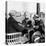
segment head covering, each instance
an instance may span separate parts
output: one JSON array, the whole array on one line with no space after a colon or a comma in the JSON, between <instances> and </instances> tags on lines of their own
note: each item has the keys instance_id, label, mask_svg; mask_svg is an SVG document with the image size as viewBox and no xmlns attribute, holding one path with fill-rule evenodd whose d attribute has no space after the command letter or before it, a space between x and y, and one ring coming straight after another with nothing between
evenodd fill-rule
<instances>
[{"instance_id":1,"label":"head covering","mask_svg":"<svg viewBox=\"0 0 46 46\"><path fill-rule=\"evenodd\" d=\"M17 12L14 10L10 10L9 15L9 16L13 16L16 15Z\"/></svg>"}]
</instances>

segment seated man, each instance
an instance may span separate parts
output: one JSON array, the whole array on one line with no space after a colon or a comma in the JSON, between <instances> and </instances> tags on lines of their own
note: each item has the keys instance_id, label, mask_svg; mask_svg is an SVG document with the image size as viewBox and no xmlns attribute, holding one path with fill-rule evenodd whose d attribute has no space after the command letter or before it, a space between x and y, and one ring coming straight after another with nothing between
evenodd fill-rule
<instances>
[{"instance_id":1,"label":"seated man","mask_svg":"<svg viewBox=\"0 0 46 46\"><path fill-rule=\"evenodd\" d=\"M10 17L9 18L7 21L7 29L6 33L10 33L19 32L23 30L25 29L18 24L18 23L22 23L22 21L26 18L18 12L17 12L13 10L11 10L9 14Z\"/></svg>"}]
</instances>

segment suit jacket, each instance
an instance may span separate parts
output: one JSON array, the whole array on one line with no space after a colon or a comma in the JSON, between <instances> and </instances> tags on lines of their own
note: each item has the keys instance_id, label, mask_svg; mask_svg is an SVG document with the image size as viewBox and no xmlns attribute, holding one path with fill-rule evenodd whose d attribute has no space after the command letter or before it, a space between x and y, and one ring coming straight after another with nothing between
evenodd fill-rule
<instances>
[{"instance_id":1,"label":"suit jacket","mask_svg":"<svg viewBox=\"0 0 46 46\"><path fill-rule=\"evenodd\" d=\"M7 21L7 28L6 33L11 33L20 32L24 30L24 28L18 25L18 22L12 17L10 17Z\"/></svg>"}]
</instances>

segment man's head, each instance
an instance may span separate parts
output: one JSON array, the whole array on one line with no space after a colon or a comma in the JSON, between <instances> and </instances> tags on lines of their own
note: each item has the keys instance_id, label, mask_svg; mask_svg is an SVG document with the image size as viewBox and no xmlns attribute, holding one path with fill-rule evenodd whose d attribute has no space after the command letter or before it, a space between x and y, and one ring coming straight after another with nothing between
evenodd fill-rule
<instances>
[{"instance_id":1,"label":"man's head","mask_svg":"<svg viewBox=\"0 0 46 46\"><path fill-rule=\"evenodd\" d=\"M16 10L11 10L9 14L11 16L18 22L23 23L21 22L25 19L24 15L19 12L14 11Z\"/></svg>"}]
</instances>

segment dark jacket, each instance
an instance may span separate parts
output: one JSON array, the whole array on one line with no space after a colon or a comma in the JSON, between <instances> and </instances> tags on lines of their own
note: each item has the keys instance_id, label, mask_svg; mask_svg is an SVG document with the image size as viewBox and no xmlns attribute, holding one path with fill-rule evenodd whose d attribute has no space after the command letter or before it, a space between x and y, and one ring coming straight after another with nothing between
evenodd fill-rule
<instances>
[{"instance_id":1,"label":"dark jacket","mask_svg":"<svg viewBox=\"0 0 46 46\"><path fill-rule=\"evenodd\" d=\"M11 17L7 20L7 28L6 33L9 33L20 32L23 30L25 29L17 24L19 23L15 20L13 19L15 18Z\"/></svg>"}]
</instances>

